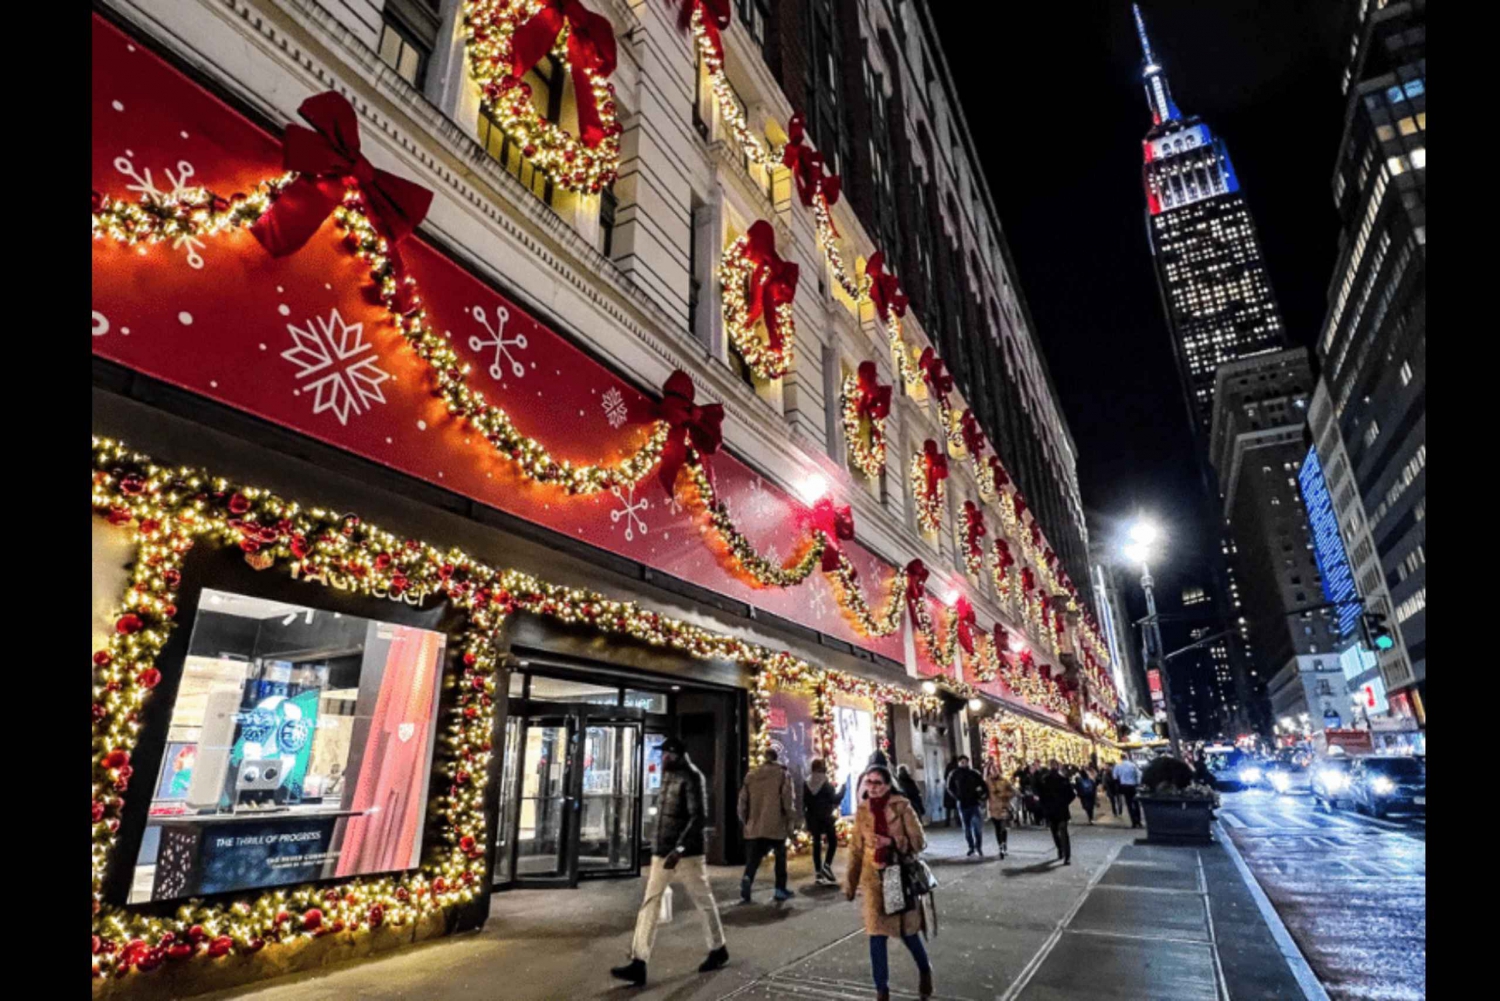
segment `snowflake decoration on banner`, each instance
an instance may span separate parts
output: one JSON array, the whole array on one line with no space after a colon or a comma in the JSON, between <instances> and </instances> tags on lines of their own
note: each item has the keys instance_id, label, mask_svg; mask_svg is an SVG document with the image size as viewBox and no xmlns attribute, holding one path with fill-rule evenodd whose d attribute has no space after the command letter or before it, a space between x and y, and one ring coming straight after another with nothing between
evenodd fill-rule
<instances>
[{"instance_id":1,"label":"snowflake decoration on banner","mask_svg":"<svg viewBox=\"0 0 1500 1001\"><path fill-rule=\"evenodd\" d=\"M776 505L770 491L764 489L764 483L761 477L757 476L748 482L749 510L752 516L763 516L776 513L775 509Z\"/></svg>"},{"instance_id":2,"label":"snowflake decoration on banner","mask_svg":"<svg viewBox=\"0 0 1500 1001\"><path fill-rule=\"evenodd\" d=\"M369 411L374 403L386 403L380 385L391 376L378 366L379 358L363 337L362 323L345 324L338 310L334 308L327 319L315 318L302 327L286 324L295 346L282 352L280 356L298 366L297 379L305 379L317 375L316 379L301 383L299 389L314 390L313 414L332 411L342 425L347 424L349 418Z\"/></svg>"},{"instance_id":3,"label":"snowflake decoration on banner","mask_svg":"<svg viewBox=\"0 0 1500 1001\"><path fill-rule=\"evenodd\" d=\"M649 530L643 516L645 511L649 509L650 503L648 497L637 501L634 497L634 485L628 485L623 493L619 486L612 487L611 492L624 506L609 513L612 526L618 525L624 519L626 524L624 535L626 543L633 542L637 534L644 536Z\"/></svg>"},{"instance_id":4,"label":"snowflake decoration on banner","mask_svg":"<svg viewBox=\"0 0 1500 1001\"><path fill-rule=\"evenodd\" d=\"M526 374L525 368L509 349L524 350L529 346L526 337L523 333L512 338L505 338L505 327L509 320L509 311L505 306L497 305L494 310L496 319L493 325L488 314L482 306L471 307L471 315L485 329L489 336L472 335L469 339L469 347L477 352L493 347L493 359L488 368L489 375L496 381L501 381L504 374L502 358L507 362L514 377L521 378Z\"/></svg>"},{"instance_id":5,"label":"snowflake decoration on banner","mask_svg":"<svg viewBox=\"0 0 1500 1001\"><path fill-rule=\"evenodd\" d=\"M666 504L669 513L674 517L680 516L684 512L685 508L674 494L668 497Z\"/></svg>"},{"instance_id":6,"label":"snowflake decoration on banner","mask_svg":"<svg viewBox=\"0 0 1500 1001\"><path fill-rule=\"evenodd\" d=\"M178 162L175 175L171 168L164 168L162 172L171 186L170 190L165 191L158 187L149 168L137 172L133 162L134 152L126 149L125 155L116 158L113 165L118 172L130 178L134 182L125 186L127 190L137 192L158 205L165 205L170 201L191 200L201 195L201 189L187 184L196 172L190 162L183 160ZM185 249L187 262L193 269L202 269L205 263L199 251L206 245L202 240L191 234L185 234L175 238L172 245L174 250Z\"/></svg>"},{"instance_id":7,"label":"snowflake decoration on banner","mask_svg":"<svg viewBox=\"0 0 1500 1001\"><path fill-rule=\"evenodd\" d=\"M831 610L829 604L829 592L826 584L815 584L809 589L810 597L807 603L808 609L814 617L820 620L827 616Z\"/></svg>"},{"instance_id":8,"label":"snowflake decoration on banner","mask_svg":"<svg viewBox=\"0 0 1500 1001\"><path fill-rule=\"evenodd\" d=\"M763 556L766 561L774 565L780 565L782 561L781 555L778 547L774 544L770 544L764 551Z\"/></svg>"},{"instance_id":9,"label":"snowflake decoration on banner","mask_svg":"<svg viewBox=\"0 0 1500 1001\"><path fill-rule=\"evenodd\" d=\"M621 393L617 387L612 387L602 396L600 404L604 411L607 421L612 428L617 429L623 425L628 419L628 407Z\"/></svg>"}]
</instances>

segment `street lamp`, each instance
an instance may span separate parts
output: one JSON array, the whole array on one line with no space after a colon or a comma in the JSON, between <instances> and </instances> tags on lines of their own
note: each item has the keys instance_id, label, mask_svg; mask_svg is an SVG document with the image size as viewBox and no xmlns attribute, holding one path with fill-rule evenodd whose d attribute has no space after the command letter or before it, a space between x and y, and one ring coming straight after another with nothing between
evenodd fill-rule
<instances>
[{"instance_id":1,"label":"street lamp","mask_svg":"<svg viewBox=\"0 0 1500 1001\"><path fill-rule=\"evenodd\" d=\"M1163 647L1149 566L1154 544L1160 539L1161 532L1153 522L1139 520L1129 528L1130 543L1122 547L1125 557L1142 568L1140 582L1144 592L1148 613L1142 624L1149 632L1151 654L1150 659L1156 663L1163 690L1171 751L1175 757L1182 758L1180 738L1171 691L1169 673L1162 658Z\"/></svg>"}]
</instances>

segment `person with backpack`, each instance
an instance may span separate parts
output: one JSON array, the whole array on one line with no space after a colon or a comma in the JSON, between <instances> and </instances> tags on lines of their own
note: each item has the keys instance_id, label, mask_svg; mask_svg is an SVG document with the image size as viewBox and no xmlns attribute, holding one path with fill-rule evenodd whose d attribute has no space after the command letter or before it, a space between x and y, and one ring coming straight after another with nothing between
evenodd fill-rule
<instances>
[{"instance_id":1,"label":"person with backpack","mask_svg":"<svg viewBox=\"0 0 1500 1001\"><path fill-rule=\"evenodd\" d=\"M1089 824L1093 824L1098 790L1094 769L1090 767L1085 767L1074 777L1074 787L1081 805L1088 819Z\"/></svg>"},{"instance_id":2,"label":"person with backpack","mask_svg":"<svg viewBox=\"0 0 1500 1001\"><path fill-rule=\"evenodd\" d=\"M828 776L826 763L821 757L810 761L810 775L803 785L802 802L804 822L811 838L816 884L822 886L837 886L838 882L833 873L832 866L838 842L836 823L839 804L843 798L843 792Z\"/></svg>"}]
</instances>

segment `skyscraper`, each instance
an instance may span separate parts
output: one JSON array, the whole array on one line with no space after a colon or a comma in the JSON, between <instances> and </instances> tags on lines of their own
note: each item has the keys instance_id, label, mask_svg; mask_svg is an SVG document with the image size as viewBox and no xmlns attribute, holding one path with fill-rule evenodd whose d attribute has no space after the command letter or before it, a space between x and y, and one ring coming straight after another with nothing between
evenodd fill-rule
<instances>
[{"instance_id":1,"label":"skyscraper","mask_svg":"<svg viewBox=\"0 0 1500 1001\"><path fill-rule=\"evenodd\" d=\"M1285 347L1285 330L1266 270L1252 220L1224 142L1198 116L1184 116L1176 104L1162 66L1151 47L1139 5L1133 8L1144 60L1143 83L1153 122L1143 141L1143 177L1147 206L1147 227L1164 307L1195 432L1204 441L1210 429L1215 372L1220 365L1254 354Z\"/></svg>"}]
</instances>

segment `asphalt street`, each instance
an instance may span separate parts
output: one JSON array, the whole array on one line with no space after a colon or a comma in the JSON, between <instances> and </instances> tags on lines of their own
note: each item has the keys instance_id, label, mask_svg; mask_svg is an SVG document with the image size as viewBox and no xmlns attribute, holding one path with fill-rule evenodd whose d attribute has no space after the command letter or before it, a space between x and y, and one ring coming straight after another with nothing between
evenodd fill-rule
<instances>
[{"instance_id":1,"label":"asphalt street","mask_svg":"<svg viewBox=\"0 0 1500 1001\"><path fill-rule=\"evenodd\" d=\"M1418 1001L1426 997L1426 817L1367 818L1348 809L1326 812L1306 794L1281 795L1264 789L1224 794L1219 820L1333 1001Z\"/></svg>"}]
</instances>

